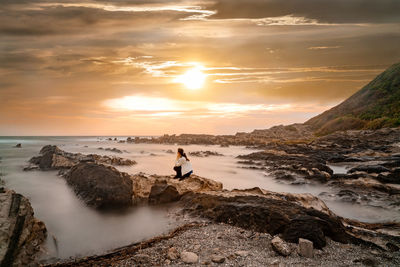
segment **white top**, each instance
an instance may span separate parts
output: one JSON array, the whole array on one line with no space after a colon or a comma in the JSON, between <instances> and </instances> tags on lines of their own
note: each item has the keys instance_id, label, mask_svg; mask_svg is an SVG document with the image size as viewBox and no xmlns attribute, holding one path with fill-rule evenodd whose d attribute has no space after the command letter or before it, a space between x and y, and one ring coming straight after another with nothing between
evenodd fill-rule
<instances>
[{"instance_id":1,"label":"white top","mask_svg":"<svg viewBox=\"0 0 400 267\"><path fill-rule=\"evenodd\" d=\"M183 176L191 171L193 171L192 166L190 161L187 161L185 157L181 157L177 160L176 161L175 166L181 166L181 171Z\"/></svg>"}]
</instances>

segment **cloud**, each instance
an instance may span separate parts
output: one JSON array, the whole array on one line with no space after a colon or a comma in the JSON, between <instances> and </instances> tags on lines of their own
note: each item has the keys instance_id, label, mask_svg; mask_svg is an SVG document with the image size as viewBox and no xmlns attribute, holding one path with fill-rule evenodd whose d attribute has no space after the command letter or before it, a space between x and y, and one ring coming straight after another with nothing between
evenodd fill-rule
<instances>
[{"instance_id":1,"label":"cloud","mask_svg":"<svg viewBox=\"0 0 400 267\"><path fill-rule=\"evenodd\" d=\"M400 9L400 2L396 0L299 0L240 0L236 1L226 0L218 0L207 8L218 12L210 18L220 19L243 18L264 18L279 17L291 15L297 17L302 17L315 20L322 23L395 23L400 22L400 16L398 16Z\"/></svg>"},{"instance_id":2,"label":"cloud","mask_svg":"<svg viewBox=\"0 0 400 267\"><path fill-rule=\"evenodd\" d=\"M292 105L288 104L251 104L229 103L217 103L201 101L196 101L178 100L167 98L139 95L133 95L120 98L104 100L103 105L110 110L125 113L127 112L136 116L157 117L171 116L178 117L217 116L221 117L232 116L243 116L244 114L272 112L286 111L292 108Z\"/></svg>"},{"instance_id":3,"label":"cloud","mask_svg":"<svg viewBox=\"0 0 400 267\"><path fill-rule=\"evenodd\" d=\"M342 46L315 46L307 48L310 50L320 50L331 49L335 49L342 48Z\"/></svg>"}]
</instances>

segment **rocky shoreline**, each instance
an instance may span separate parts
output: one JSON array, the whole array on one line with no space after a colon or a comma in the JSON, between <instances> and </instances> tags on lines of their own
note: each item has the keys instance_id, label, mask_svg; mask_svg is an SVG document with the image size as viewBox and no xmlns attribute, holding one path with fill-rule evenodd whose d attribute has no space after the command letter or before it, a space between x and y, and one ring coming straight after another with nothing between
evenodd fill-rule
<instances>
[{"instance_id":1,"label":"rocky shoreline","mask_svg":"<svg viewBox=\"0 0 400 267\"><path fill-rule=\"evenodd\" d=\"M165 265L183 265L190 264L254 266L262 265L281 266L296 264L310 266L323 265L328 266L377 264L397 265L400 261L400 223L378 223L370 224L342 218L334 214L321 199L310 194L277 193L258 188L242 190L224 190L221 183L194 175L181 182L169 176L148 175L141 173L132 175L119 171L111 165L125 164L126 160L121 158L113 160L106 156L74 154L62 150L55 146L46 146L40 151L41 155L30 160L29 170L59 170L59 174L74 191L79 198L89 206L96 209L122 209L137 205L166 205L171 203L175 206L172 216L186 216L190 219L189 224L180 226L169 234L136 244L102 255L53 264L48 266L88 266L94 264L100 266L128 266L140 264L144 266ZM276 179L292 182L291 176L298 180L317 182L342 187L348 182L376 197L376 191L387 195L380 195L394 202L398 200L399 194L395 186L383 182L379 175L397 179L399 129L377 131L369 135L365 133L349 133L345 142L337 144L333 136L307 143L280 143L272 142L260 146L260 152L239 156L242 166L263 169L276 175ZM329 162L350 162L365 164L355 167L344 176L336 174L328 167ZM362 175L374 181L373 185L358 185L365 181ZM376 162L378 157L381 163L370 168L364 163ZM336 263L332 257L342 254L347 254ZM211 239L216 246L206 246ZM371 149L371 154L364 156ZM380 139L376 135L385 137Z\"/></svg>"},{"instance_id":2,"label":"rocky shoreline","mask_svg":"<svg viewBox=\"0 0 400 267\"><path fill-rule=\"evenodd\" d=\"M113 251L104 255L94 256L67 262L45 265L49 267L96 266L227 266L269 266L273 267L294 266L397 266L400 262L399 252L387 252L363 246L338 243L328 238L324 250L312 250L312 258L300 255L298 245L291 243L282 243L288 249L288 254L284 256L274 248L275 238L269 234L256 232L224 224L202 222L198 221L186 224L175 229L166 235L160 236Z\"/></svg>"}]
</instances>

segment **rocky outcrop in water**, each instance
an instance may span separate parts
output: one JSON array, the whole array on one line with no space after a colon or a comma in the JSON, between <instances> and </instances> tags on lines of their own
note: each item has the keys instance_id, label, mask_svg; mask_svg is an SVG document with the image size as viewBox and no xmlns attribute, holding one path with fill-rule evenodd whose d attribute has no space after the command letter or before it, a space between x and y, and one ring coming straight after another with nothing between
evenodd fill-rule
<instances>
[{"instance_id":1,"label":"rocky outcrop in water","mask_svg":"<svg viewBox=\"0 0 400 267\"><path fill-rule=\"evenodd\" d=\"M264 171L268 176L272 176L281 182L293 185L315 183L323 183L334 189L334 193L323 192L320 196L325 200L339 199L348 202L352 202L375 207L400 211L400 188L394 185L400 182L399 178L400 158L398 154L400 150L400 128L394 128L371 131L355 131L339 132L307 142L273 142L258 147L261 151L238 157L243 168L250 168ZM334 173L330 166L348 166L346 173Z\"/></svg>"},{"instance_id":2,"label":"rocky outcrop in water","mask_svg":"<svg viewBox=\"0 0 400 267\"><path fill-rule=\"evenodd\" d=\"M249 146L262 145L272 141L299 140L304 140L312 138L313 134L310 126L301 124L294 124L285 126L281 125L272 127L268 129L256 130L250 133L238 133L234 135L214 135L198 134L164 135L160 137L146 138L141 138L137 137L134 139L130 138L126 139L128 143L146 143L169 144L189 145L190 144L219 145L222 147L227 147L231 145Z\"/></svg>"},{"instance_id":3,"label":"rocky outcrop in water","mask_svg":"<svg viewBox=\"0 0 400 267\"><path fill-rule=\"evenodd\" d=\"M189 152L190 157L191 156L200 157L219 156L223 156L224 155L215 151L210 151L206 150L208 151L197 151Z\"/></svg>"},{"instance_id":4,"label":"rocky outcrop in water","mask_svg":"<svg viewBox=\"0 0 400 267\"><path fill-rule=\"evenodd\" d=\"M69 170L64 176L68 184L73 188L75 192L86 204L95 208L121 208L131 206L133 193L132 186L132 180L128 174L121 172L110 166L87 162L83 162L76 165Z\"/></svg>"},{"instance_id":5,"label":"rocky outcrop in water","mask_svg":"<svg viewBox=\"0 0 400 267\"><path fill-rule=\"evenodd\" d=\"M28 199L21 195L14 192L15 191L0 188L0 266L38 266L37 261L37 257L42 248L43 243L46 237L46 228L44 223L35 218L32 208Z\"/></svg>"},{"instance_id":6,"label":"rocky outcrop in water","mask_svg":"<svg viewBox=\"0 0 400 267\"><path fill-rule=\"evenodd\" d=\"M115 148L104 148L100 147L97 149L101 150L108 151L116 153L121 154L124 152L119 149Z\"/></svg>"},{"instance_id":7,"label":"rocky outcrop in water","mask_svg":"<svg viewBox=\"0 0 400 267\"><path fill-rule=\"evenodd\" d=\"M38 168L42 170L53 170L68 169L72 167L81 162L90 162L113 165L120 166L130 166L136 164L136 162L132 160L118 157L103 156L94 154L85 155L80 153L72 153L64 151L56 146L48 145L42 148L40 152L40 156L34 157L30 159L31 166L26 166L24 170L29 170Z\"/></svg>"}]
</instances>

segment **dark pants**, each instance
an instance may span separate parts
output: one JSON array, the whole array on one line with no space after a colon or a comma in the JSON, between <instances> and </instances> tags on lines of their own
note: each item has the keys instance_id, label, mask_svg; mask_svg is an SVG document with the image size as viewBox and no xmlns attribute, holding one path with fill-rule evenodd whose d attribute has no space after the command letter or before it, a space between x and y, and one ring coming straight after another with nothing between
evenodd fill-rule
<instances>
[{"instance_id":1,"label":"dark pants","mask_svg":"<svg viewBox=\"0 0 400 267\"><path fill-rule=\"evenodd\" d=\"M173 178L178 178L183 179L188 178L192 173L192 171L189 172L182 176L181 167L182 166L176 166L173 168L176 172L176 176Z\"/></svg>"}]
</instances>

